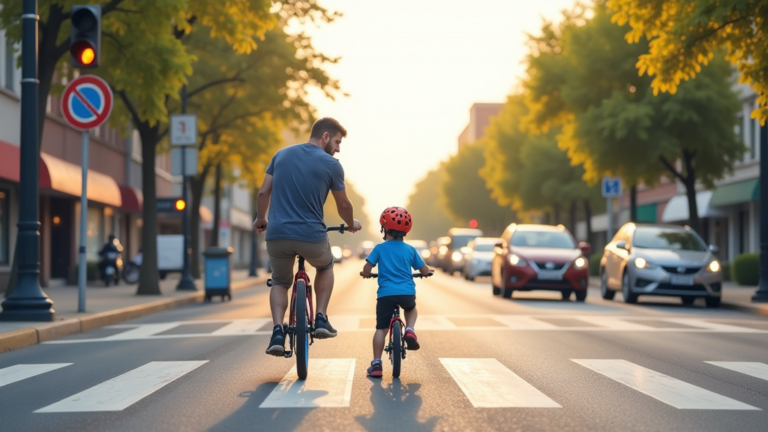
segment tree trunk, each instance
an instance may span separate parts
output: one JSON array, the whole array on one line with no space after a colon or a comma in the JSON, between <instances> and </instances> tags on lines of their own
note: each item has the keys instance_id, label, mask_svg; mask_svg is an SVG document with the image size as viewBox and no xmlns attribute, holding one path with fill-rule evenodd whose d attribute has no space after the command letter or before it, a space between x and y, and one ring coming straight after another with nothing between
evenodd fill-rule
<instances>
[{"instance_id":1,"label":"tree trunk","mask_svg":"<svg viewBox=\"0 0 768 432\"><path fill-rule=\"evenodd\" d=\"M560 205L556 203L556 204L553 205L553 218L552 225L558 225L561 221L560 209Z\"/></svg>"},{"instance_id":2,"label":"tree trunk","mask_svg":"<svg viewBox=\"0 0 768 432\"><path fill-rule=\"evenodd\" d=\"M214 208L213 225L211 235L211 245L218 247L219 245L219 225L221 217L221 163L216 164L215 173L214 196Z\"/></svg>"},{"instance_id":3,"label":"tree trunk","mask_svg":"<svg viewBox=\"0 0 768 432\"><path fill-rule=\"evenodd\" d=\"M683 161L685 172L684 180L683 182L686 189L686 194L688 203L689 215L689 226L694 230L701 235L701 223L698 212L696 190L696 181L695 170L693 166L694 153L685 150L683 153Z\"/></svg>"},{"instance_id":4,"label":"tree trunk","mask_svg":"<svg viewBox=\"0 0 768 432\"><path fill-rule=\"evenodd\" d=\"M156 176L156 147L159 136L159 126L150 127L146 124L136 125L141 138L142 154L142 178L143 202L142 215L143 219L142 238L142 246L143 259L137 295L161 295L159 280L157 242L158 223L157 219Z\"/></svg>"},{"instance_id":5,"label":"tree trunk","mask_svg":"<svg viewBox=\"0 0 768 432\"><path fill-rule=\"evenodd\" d=\"M630 221L636 223L638 222L637 213L637 186L633 185L630 189L630 198L629 215Z\"/></svg>"},{"instance_id":6,"label":"tree trunk","mask_svg":"<svg viewBox=\"0 0 768 432\"><path fill-rule=\"evenodd\" d=\"M190 261L192 276L196 279L200 278L200 257L201 253L200 248L200 210L205 181L207 174L207 169L204 169L202 172L192 178L190 182L191 201L190 228L191 254L191 259Z\"/></svg>"},{"instance_id":7,"label":"tree trunk","mask_svg":"<svg viewBox=\"0 0 768 432\"><path fill-rule=\"evenodd\" d=\"M586 230L587 242L591 244L592 242L592 226L591 219L592 215L590 202L589 199L584 199L584 212L585 216Z\"/></svg>"},{"instance_id":8,"label":"tree trunk","mask_svg":"<svg viewBox=\"0 0 768 432\"><path fill-rule=\"evenodd\" d=\"M577 227L576 228L577 220L577 204L575 200L573 200L570 204L570 208L569 223L571 232L572 232L575 236Z\"/></svg>"}]
</instances>

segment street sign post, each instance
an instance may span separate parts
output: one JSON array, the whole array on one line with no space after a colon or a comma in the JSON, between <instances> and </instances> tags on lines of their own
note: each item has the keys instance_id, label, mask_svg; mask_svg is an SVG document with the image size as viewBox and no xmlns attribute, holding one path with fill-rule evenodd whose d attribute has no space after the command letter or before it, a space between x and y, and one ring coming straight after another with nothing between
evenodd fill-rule
<instances>
[{"instance_id":1,"label":"street sign post","mask_svg":"<svg viewBox=\"0 0 768 432\"><path fill-rule=\"evenodd\" d=\"M68 84L62 95L62 113L69 126L82 131L82 179L80 219L78 285L79 289L78 312L85 312L86 280L86 242L87 220L87 185L89 136L88 131L101 125L109 118L113 104L113 94L108 84L101 78L91 75L82 75Z\"/></svg>"},{"instance_id":2,"label":"street sign post","mask_svg":"<svg viewBox=\"0 0 768 432\"><path fill-rule=\"evenodd\" d=\"M197 140L198 136L197 123L197 118L195 114L187 114L187 88L183 86L181 94L182 105L181 114L171 115L170 138L172 147L180 147L180 152L182 183L182 198L186 203L187 197L187 176L197 174ZM188 211L184 210L182 214L182 226L184 242L182 275L177 286L177 290L197 290L190 269L190 248ZM188 161L186 153L193 150L195 153L193 161Z\"/></svg>"},{"instance_id":3,"label":"street sign post","mask_svg":"<svg viewBox=\"0 0 768 432\"><path fill-rule=\"evenodd\" d=\"M613 203L614 198L618 198L622 196L622 182L620 178L614 177L604 177L602 180L602 186L601 188L603 197L607 199L607 226L606 241L607 243L611 241L613 236L613 222L614 218Z\"/></svg>"}]
</instances>

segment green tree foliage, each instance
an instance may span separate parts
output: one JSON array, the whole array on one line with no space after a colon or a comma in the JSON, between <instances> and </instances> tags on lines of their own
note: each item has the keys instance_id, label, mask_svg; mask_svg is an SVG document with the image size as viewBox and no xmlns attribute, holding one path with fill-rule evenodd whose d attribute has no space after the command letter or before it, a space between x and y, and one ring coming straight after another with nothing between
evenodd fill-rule
<instances>
[{"instance_id":1,"label":"green tree foliage","mask_svg":"<svg viewBox=\"0 0 768 432\"><path fill-rule=\"evenodd\" d=\"M445 207L455 220L459 221L461 226L468 226L469 220L477 220L479 229L483 230L486 235L499 235L511 223L515 220L515 214L509 206L504 207L491 197L491 193L486 187L486 183L479 173L485 164L485 150L486 144L481 140L473 144L466 145L446 163L445 172L440 190L441 200L445 203Z\"/></svg>"},{"instance_id":2,"label":"green tree foliage","mask_svg":"<svg viewBox=\"0 0 768 432\"><path fill-rule=\"evenodd\" d=\"M445 172L445 163L441 163L436 169L430 171L423 179L416 183L414 191L409 197L406 207L413 217L413 227L408 237L415 240L420 239L429 242L441 236L445 236L450 228L458 225L457 221L453 219L444 208L440 198L440 190ZM380 208L379 212L384 210Z\"/></svg>"},{"instance_id":3,"label":"green tree foliage","mask_svg":"<svg viewBox=\"0 0 768 432\"><path fill-rule=\"evenodd\" d=\"M585 170L585 179L593 185L604 175L619 175L631 186L641 182L653 186L664 174L678 179L685 185L688 198L691 225L698 230L699 222L696 204L696 183L712 188L715 180L726 174L743 154L744 146L733 134L740 102L731 89L731 70L727 63L716 58L701 73L697 79L682 84L675 95L665 94L654 96L649 76L638 76L634 66L637 56L648 46L627 44L623 36L629 29L613 25L605 7L599 2L593 6L594 17L585 20L582 10L567 14L562 24L544 23L541 36L530 36L529 79L525 84L530 112L526 119L526 126L537 133L545 132L554 125L563 128L557 137L560 148L566 150L572 163L582 165Z\"/></svg>"},{"instance_id":4,"label":"green tree foliage","mask_svg":"<svg viewBox=\"0 0 768 432\"><path fill-rule=\"evenodd\" d=\"M613 13L612 20L622 26L629 24L625 40L644 46L643 53L636 62L640 73L654 77L652 83L654 91L675 93L682 82L690 80L702 72L705 66L716 59L721 48L726 49L726 58L739 69L741 82L750 86L758 93L757 108L753 114L763 122L768 118L768 54L768 0L733 0L729 1L703 0L608 0L607 5Z\"/></svg>"}]
</instances>

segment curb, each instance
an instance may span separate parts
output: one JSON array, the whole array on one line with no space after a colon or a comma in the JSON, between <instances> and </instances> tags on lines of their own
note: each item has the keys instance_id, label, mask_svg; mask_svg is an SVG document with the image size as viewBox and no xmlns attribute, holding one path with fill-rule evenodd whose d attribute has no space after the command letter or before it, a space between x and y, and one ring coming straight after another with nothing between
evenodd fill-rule
<instances>
[{"instance_id":1,"label":"curb","mask_svg":"<svg viewBox=\"0 0 768 432\"><path fill-rule=\"evenodd\" d=\"M0 354L66 336L92 330L149 315L195 303L201 302L206 295L203 289L192 293L175 297L93 314L80 318L73 318L37 326L21 328L0 334ZM232 290L235 291L255 286L266 282L269 275L258 277L232 283Z\"/></svg>"}]
</instances>

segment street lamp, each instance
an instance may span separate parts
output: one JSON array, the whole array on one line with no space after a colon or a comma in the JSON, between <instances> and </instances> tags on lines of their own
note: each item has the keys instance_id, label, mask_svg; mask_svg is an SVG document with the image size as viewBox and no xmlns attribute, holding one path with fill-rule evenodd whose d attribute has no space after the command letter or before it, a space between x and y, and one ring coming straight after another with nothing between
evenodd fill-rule
<instances>
[{"instance_id":1,"label":"street lamp","mask_svg":"<svg viewBox=\"0 0 768 432\"><path fill-rule=\"evenodd\" d=\"M18 277L12 294L1 304L0 321L53 321L55 312L52 307L53 303L42 290L39 283L39 236L40 223L38 219L39 182L38 165L39 156L38 145L38 105L37 100L39 82L37 78L38 63L37 52L38 20L36 0L24 0L22 18L22 72L20 160L19 213L17 246Z\"/></svg>"},{"instance_id":2,"label":"street lamp","mask_svg":"<svg viewBox=\"0 0 768 432\"><path fill-rule=\"evenodd\" d=\"M759 213L760 221L759 225L760 233L760 271L759 286L752 298L752 302L768 302L768 121L760 127L760 169L759 186L760 194Z\"/></svg>"}]
</instances>

